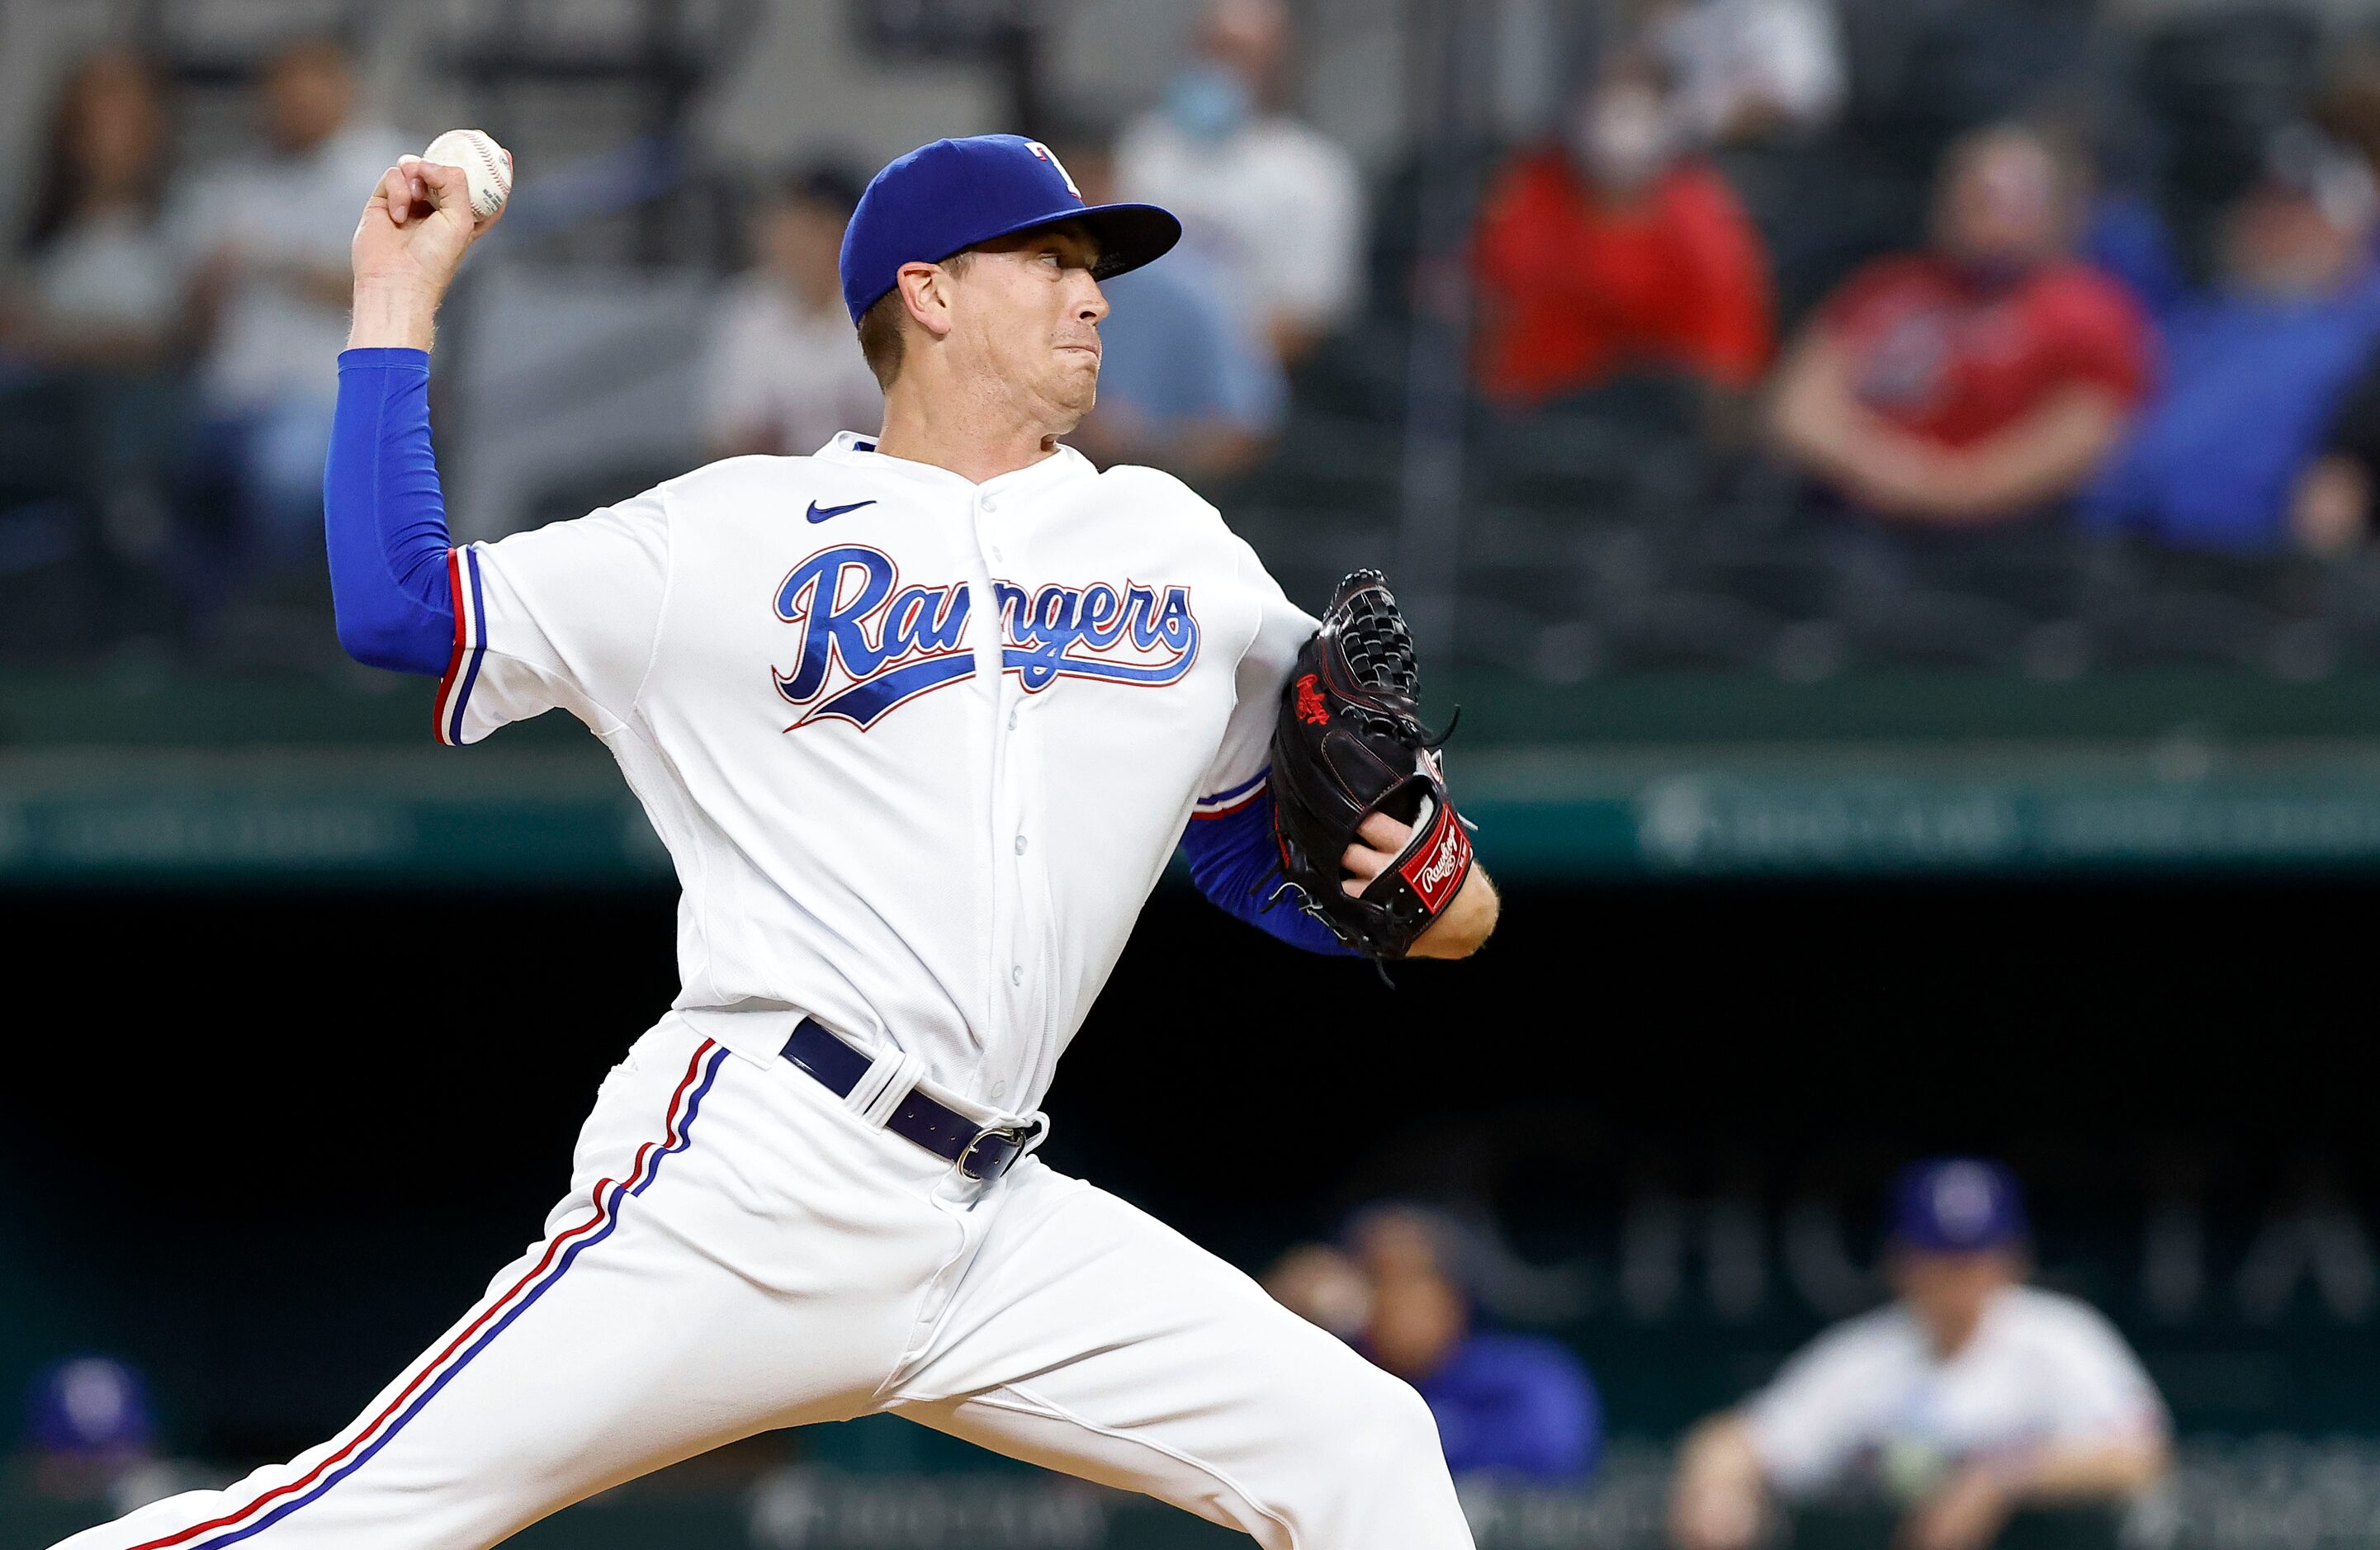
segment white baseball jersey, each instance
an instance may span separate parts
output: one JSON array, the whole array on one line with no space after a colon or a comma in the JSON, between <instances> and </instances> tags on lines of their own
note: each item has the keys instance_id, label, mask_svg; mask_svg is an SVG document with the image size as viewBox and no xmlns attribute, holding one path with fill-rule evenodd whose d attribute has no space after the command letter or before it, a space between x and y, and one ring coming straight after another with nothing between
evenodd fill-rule
<instances>
[{"instance_id":1,"label":"white baseball jersey","mask_svg":"<svg viewBox=\"0 0 2380 1550\"><path fill-rule=\"evenodd\" d=\"M1034 1105L1201 792L1232 803L1257 788L1283 669L1309 627L1204 503L1161 474L1092 468L1068 452L981 486L843 438L818 457L724 462L596 515L452 555L461 643L440 698L441 735L460 742L556 705L580 715L612 748L677 860L686 994L604 1082L546 1234L337 1435L220 1491L188 1492L71 1537L59 1550L459 1550L494 1544L564 1506L696 1453L766 1430L889 1411L1032 1462L1152 1496L1249 1535L1262 1550L1472 1550L1430 1412L1414 1389L1271 1300L1252 1279L1131 1205L1030 1156L982 1181L884 1125L919 1072L987 1104ZM878 1047L867 1079L842 1096L778 1051L798 1011Z\"/></svg>"},{"instance_id":2,"label":"white baseball jersey","mask_svg":"<svg viewBox=\"0 0 2380 1550\"><path fill-rule=\"evenodd\" d=\"M922 1076L963 1098L1016 1114L1034 1110L1197 804L1227 807L1259 791L1280 685L1315 622L1293 606L1211 506L1169 475L1133 466L1099 472L1071 449L978 486L946 469L877 454L870 440L846 431L811 458L731 458L590 516L455 552L459 648L438 701L440 736L458 744L557 706L577 714L613 753L674 858L681 883L679 1010L698 1027L755 1059L772 1059L802 1013L861 1044L914 1057Z\"/></svg>"},{"instance_id":3,"label":"white baseball jersey","mask_svg":"<svg viewBox=\"0 0 2380 1550\"><path fill-rule=\"evenodd\" d=\"M2161 1399L2133 1353L2103 1314L2077 1299L2035 1288L2015 1286L1997 1294L1966 1345L1946 1362L1938 1357L1923 1325L1897 1302L1838 1326L1794 1357L1745 1411L1753 1443L1773 1483L1789 1497L1809 1496L1841 1486L1899 1448L1952 1462L2052 1443L2083 1443L2164 1433L2168 1423Z\"/></svg>"}]
</instances>

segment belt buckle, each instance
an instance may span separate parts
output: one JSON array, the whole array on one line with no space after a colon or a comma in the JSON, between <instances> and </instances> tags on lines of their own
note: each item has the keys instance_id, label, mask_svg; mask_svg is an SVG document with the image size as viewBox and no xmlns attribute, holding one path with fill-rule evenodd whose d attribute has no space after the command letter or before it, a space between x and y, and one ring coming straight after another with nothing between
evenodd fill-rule
<instances>
[{"instance_id":1,"label":"belt buckle","mask_svg":"<svg viewBox=\"0 0 2380 1550\"><path fill-rule=\"evenodd\" d=\"M1039 1127L1028 1125L990 1128L980 1131L967 1144L954 1160L955 1167L962 1175L979 1182L1001 1178L1025 1154L1025 1144ZM978 1148L992 1138L1005 1139L1014 1144L1014 1148L994 1172L978 1173L971 1163Z\"/></svg>"}]
</instances>

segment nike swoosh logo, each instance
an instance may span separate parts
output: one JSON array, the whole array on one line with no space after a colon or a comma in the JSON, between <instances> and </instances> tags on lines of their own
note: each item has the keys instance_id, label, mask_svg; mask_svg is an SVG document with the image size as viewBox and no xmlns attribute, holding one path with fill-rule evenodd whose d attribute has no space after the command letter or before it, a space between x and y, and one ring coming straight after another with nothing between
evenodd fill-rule
<instances>
[{"instance_id":1,"label":"nike swoosh logo","mask_svg":"<svg viewBox=\"0 0 2380 1550\"><path fill-rule=\"evenodd\" d=\"M814 501L808 507L808 521L812 524L820 523L858 509L877 503L875 500L867 500L847 504L823 507Z\"/></svg>"}]
</instances>

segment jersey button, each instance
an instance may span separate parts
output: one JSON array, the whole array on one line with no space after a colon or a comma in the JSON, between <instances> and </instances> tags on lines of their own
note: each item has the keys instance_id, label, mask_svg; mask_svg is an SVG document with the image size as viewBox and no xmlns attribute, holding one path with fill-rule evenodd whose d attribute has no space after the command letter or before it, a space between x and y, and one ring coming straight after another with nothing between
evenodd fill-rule
<instances>
[{"instance_id":1,"label":"jersey button","mask_svg":"<svg viewBox=\"0 0 2380 1550\"><path fill-rule=\"evenodd\" d=\"M1025 854L1027 848L1027 840L1024 835L1020 834L1014 837L1014 853L1020 856Z\"/></svg>"},{"instance_id":2,"label":"jersey button","mask_svg":"<svg viewBox=\"0 0 2380 1550\"><path fill-rule=\"evenodd\" d=\"M1012 732L1017 730L1019 719L1019 711L1013 707L1007 718L1007 729Z\"/></svg>"},{"instance_id":3,"label":"jersey button","mask_svg":"<svg viewBox=\"0 0 2380 1550\"><path fill-rule=\"evenodd\" d=\"M1012 985L1021 986L1024 971L1022 964L1014 964L1012 968Z\"/></svg>"}]
</instances>

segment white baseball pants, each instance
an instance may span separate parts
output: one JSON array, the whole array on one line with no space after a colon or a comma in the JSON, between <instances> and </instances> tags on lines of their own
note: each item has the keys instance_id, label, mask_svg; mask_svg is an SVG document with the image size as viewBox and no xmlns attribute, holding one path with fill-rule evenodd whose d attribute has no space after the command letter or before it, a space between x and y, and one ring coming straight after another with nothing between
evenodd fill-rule
<instances>
[{"instance_id":1,"label":"white baseball pants","mask_svg":"<svg viewBox=\"0 0 2380 1550\"><path fill-rule=\"evenodd\" d=\"M1427 1410L1411 1388L1275 1303L1249 1278L1133 1206L1028 1157L988 1185L872 1123L789 1062L747 1060L670 1018L644 1036L604 1084L577 1148L571 1193L550 1217L545 1239L496 1278L483 1300L332 1441L228 1488L176 1496L63 1542L69 1550L477 1550L591 1494L751 1433L888 1410L1038 1465L1153 1496L1253 1536L1268 1550L1465 1550L1471 1544Z\"/></svg>"}]
</instances>

